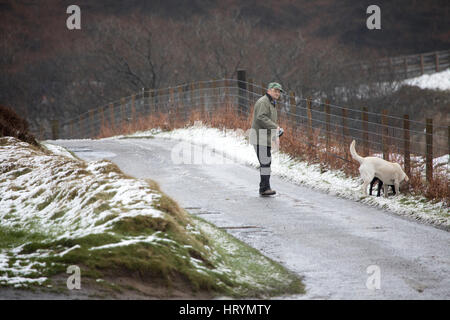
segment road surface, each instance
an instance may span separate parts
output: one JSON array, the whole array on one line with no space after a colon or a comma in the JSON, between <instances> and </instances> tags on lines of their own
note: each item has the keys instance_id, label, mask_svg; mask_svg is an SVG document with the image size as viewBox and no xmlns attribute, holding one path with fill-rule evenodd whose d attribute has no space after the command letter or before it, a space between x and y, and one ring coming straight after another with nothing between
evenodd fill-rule
<instances>
[{"instance_id":1,"label":"road surface","mask_svg":"<svg viewBox=\"0 0 450 320\"><path fill-rule=\"evenodd\" d=\"M139 178L150 178L157 181L163 191L173 198L190 213L195 214L219 226L304 278L307 294L279 297L285 299L450 299L450 233L431 226L418 223L379 209L297 185L272 175L271 185L277 192L277 196L265 198L258 195L259 173L256 169L238 163L214 164L180 164L173 161L172 150L180 142L156 137L155 139L91 140L55 141L51 142L68 148L85 160L109 159L118 165L124 173ZM218 161L221 155L214 154Z\"/></svg>"}]
</instances>

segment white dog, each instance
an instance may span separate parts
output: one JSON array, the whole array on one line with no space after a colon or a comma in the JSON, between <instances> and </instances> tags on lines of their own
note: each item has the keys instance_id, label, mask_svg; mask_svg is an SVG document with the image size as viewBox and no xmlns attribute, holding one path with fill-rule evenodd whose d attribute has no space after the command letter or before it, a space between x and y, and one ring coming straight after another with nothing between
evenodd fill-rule
<instances>
[{"instance_id":1,"label":"white dog","mask_svg":"<svg viewBox=\"0 0 450 320\"><path fill-rule=\"evenodd\" d=\"M396 194L399 194L399 189L400 183L404 180L409 181L408 177L404 172L398 163L393 163L377 157L362 157L357 154L355 148L355 140L353 140L350 146L351 157L360 163L359 171L364 182L362 187L365 195L367 195L367 188L375 176L383 182L384 196L387 197L388 191L388 185L394 185Z\"/></svg>"}]
</instances>

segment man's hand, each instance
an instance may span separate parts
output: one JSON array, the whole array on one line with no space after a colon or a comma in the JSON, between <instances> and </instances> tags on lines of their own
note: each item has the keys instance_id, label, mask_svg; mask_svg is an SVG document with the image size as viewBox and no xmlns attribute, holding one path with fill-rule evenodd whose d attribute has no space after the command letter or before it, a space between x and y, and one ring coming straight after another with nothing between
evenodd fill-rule
<instances>
[{"instance_id":1,"label":"man's hand","mask_svg":"<svg viewBox=\"0 0 450 320\"><path fill-rule=\"evenodd\" d=\"M279 147L280 141L279 137L280 127L277 127L277 129L276 133L273 137L271 143L271 152L276 153L278 150L279 152Z\"/></svg>"}]
</instances>

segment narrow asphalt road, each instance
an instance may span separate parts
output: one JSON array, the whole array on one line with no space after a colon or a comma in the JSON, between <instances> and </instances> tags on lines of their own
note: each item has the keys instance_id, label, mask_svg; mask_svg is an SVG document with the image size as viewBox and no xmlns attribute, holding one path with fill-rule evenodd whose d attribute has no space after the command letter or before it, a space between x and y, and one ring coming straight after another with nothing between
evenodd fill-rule
<instances>
[{"instance_id":1,"label":"narrow asphalt road","mask_svg":"<svg viewBox=\"0 0 450 320\"><path fill-rule=\"evenodd\" d=\"M220 227L224 227L232 234L303 277L307 288L306 295L279 297L287 299L450 299L450 233L433 227L405 219L385 211L293 184L276 177L271 177L271 185L277 192L276 197L264 198L258 195L259 172L253 168L220 159L221 155L211 155L227 164L177 164L171 159L172 150L180 142L166 139L146 139L57 141L53 142L74 151L79 157L88 160L109 159L118 165L124 173L139 178L150 178L157 181L163 190L191 213L196 214ZM379 289L373 289L376 281L379 274Z\"/></svg>"}]
</instances>

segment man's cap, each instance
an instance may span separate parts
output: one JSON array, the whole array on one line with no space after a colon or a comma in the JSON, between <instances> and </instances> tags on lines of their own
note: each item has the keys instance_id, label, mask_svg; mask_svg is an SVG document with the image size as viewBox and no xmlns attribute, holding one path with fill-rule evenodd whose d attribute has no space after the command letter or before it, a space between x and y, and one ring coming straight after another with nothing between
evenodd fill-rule
<instances>
[{"instance_id":1,"label":"man's cap","mask_svg":"<svg viewBox=\"0 0 450 320\"><path fill-rule=\"evenodd\" d=\"M284 92L284 90L283 90L281 85L279 83L275 82L271 82L270 84L269 82L268 89L278 89L282 92Z\"/></svg>"}]
</instances>

